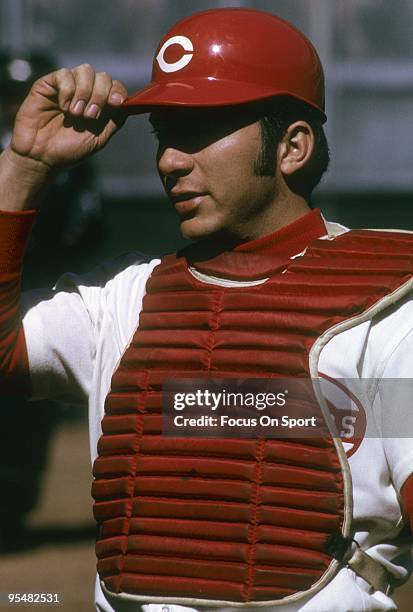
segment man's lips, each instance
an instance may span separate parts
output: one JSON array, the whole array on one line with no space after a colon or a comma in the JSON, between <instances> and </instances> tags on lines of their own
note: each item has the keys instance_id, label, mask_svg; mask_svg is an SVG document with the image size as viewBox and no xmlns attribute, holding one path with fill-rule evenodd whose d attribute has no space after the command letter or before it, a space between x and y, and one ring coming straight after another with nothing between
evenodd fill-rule
<instances>
[{"instance_id":1,"label":"man's lips","mask_svg":"<svg viewBox=\"0 0 413 612\"><path fill-rule=\"evenodd\" d=\"M174 205L177 212L180 216L187 215L193 212L200 204L202 199L206 194L205 192L182 191L182 192L174 191L172 190L169 195L171 200Z\"/></svg>"}]
</instances>

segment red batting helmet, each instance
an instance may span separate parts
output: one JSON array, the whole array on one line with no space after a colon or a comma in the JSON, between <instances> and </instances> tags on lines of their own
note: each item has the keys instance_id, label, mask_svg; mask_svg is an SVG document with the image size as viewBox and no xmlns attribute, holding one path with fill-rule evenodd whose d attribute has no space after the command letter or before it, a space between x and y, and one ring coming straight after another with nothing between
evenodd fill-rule
<instances>
[{"instance_id":1,"label":"red batting helmet","mask_svg":"<svg viewBox=\"0 0 413 612\"><path fill-rule=\"evenodd\" d=\"M324 120L324 80L322 66L316 51L308 39L289 23L271 14L250 9L236 8L223 8L197 13L182 20L172 27L159 44L153 63L152 81L146 88L131 95L124 103L134 113L146 112L158 107L218 107L268 99L275 96L288 95L303 101L320 111Z\"/></svg>"}]
</instances>

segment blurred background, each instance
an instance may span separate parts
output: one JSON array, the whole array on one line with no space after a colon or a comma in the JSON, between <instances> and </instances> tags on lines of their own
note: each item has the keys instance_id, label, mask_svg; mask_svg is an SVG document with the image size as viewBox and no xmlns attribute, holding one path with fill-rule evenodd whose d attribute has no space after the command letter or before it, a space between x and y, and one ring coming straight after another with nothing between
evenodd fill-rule
<instances>
[{"instance_id":1,"label":"blurred background","mask_svg":"<svg viewBox=\"0 0 413 612\"><path fill-rule=\"evenodd\" d=\"M243 6L265 10L290 20L310 37L318 50L326 72L328 121L326 127L332 158L331 168L314 196L314 204L320 206L327 217L354 227L393 227L413 229L412 117L413 113L413 0L250 0L246 1L166 0L81 0L0 0L0 149L7 145L17 101L23 97L33 79L58 65L71 67L86 61L124 81L130 92L149 82L154 49L161 35L178 19L195 11L224 6ZM3 441L0 450L0 484L3 490L0 514L0 590L63 591L67 610L92 610L94 564L86 410L81 407L58 406L43 402L34 408L10 398L3 398ZM101 260L131 249L154 253L170 252L182 244L174 214L165 200L155 168L155 143L145 116L129 118L127 125L94 160L62 175L52 189L30 245L24 282L26 287L52 284L62 271L85 271ZM411 586L402 587L398 599L402 612L412 609L408 602ZM20 448L27 450L23 461Z\"/></svg>"}]
</instances>

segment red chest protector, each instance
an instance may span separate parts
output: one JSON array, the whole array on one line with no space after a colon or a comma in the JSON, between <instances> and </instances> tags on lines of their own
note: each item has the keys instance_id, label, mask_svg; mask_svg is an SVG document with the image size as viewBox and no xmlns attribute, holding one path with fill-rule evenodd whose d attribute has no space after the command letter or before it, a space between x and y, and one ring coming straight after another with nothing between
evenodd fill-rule
<instances>
[{"instance_id":1,"label":"red chest protector","mask_svg":"<svg viewBox=\"0 0 413 612\"><path fill-rule=\"evenodd\" d=\"M250 286L227 287L203 283L192 274L184 257L166 256L149 279L138 327L112 379L111 389L107 398L94 473L95 516L102 529L97 543L98 571L105 587L111 592L135 594L148 601L177 601L184 604L225 602L248 607L254 602L279 603L282 598L297 599L301 592L317 591L333 577L339 567L330 544L337 537L351 537L351 490L349 472L341 442L327 438L290 440L185 439L162 437L161 392L163 379L207 376L249 378L285 376L317 376L318 356L324 343L337 332L369 318L393 299L409 289L413 268L413 235L370 231L354 231L330 240L313 240L305 254L282 265L263 259L260 266L253 257L249 277L269 278L266 282Z\"/></svg>"}]
</instances>

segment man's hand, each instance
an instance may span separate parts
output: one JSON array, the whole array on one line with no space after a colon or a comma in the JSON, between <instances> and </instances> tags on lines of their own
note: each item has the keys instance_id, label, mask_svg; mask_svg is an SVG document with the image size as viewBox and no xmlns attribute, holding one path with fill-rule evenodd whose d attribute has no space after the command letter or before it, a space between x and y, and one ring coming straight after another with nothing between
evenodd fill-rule
<instances>
[{"instance_id":1,"label":"man's hand","mask_svg":"<svg viewBox=\"0 0 413 612\"><path fill-rule=\"evenodd\" d=\"M90 65L85 64L72 69L62 69L45 76L36 81L17 114L11 145L12 151L21 156L29 158L45 165L50 169L69 165L85 158L102 148L125 121L126 115L117 109L125 98L127 94L125 87L118 81L114 81L110 75L104 72L95 72Z\"/></svg>"},{"instance_id":2,"label":"man's hand","mask_svg":"<svg viewBox=\"0 0 413 612\"><path fill-rule=\"evenodd\" d=\"M36 81L17 114L10 147L0 156L0 210L17 211L36 206L42 191L56 170L80 161L100 150L123 124L127 114L119 107L128 94L125 87L105 72L96 73L90 65L85 64L73 69L62 69L45 76Z\"/></svg>"}]
</instances>

